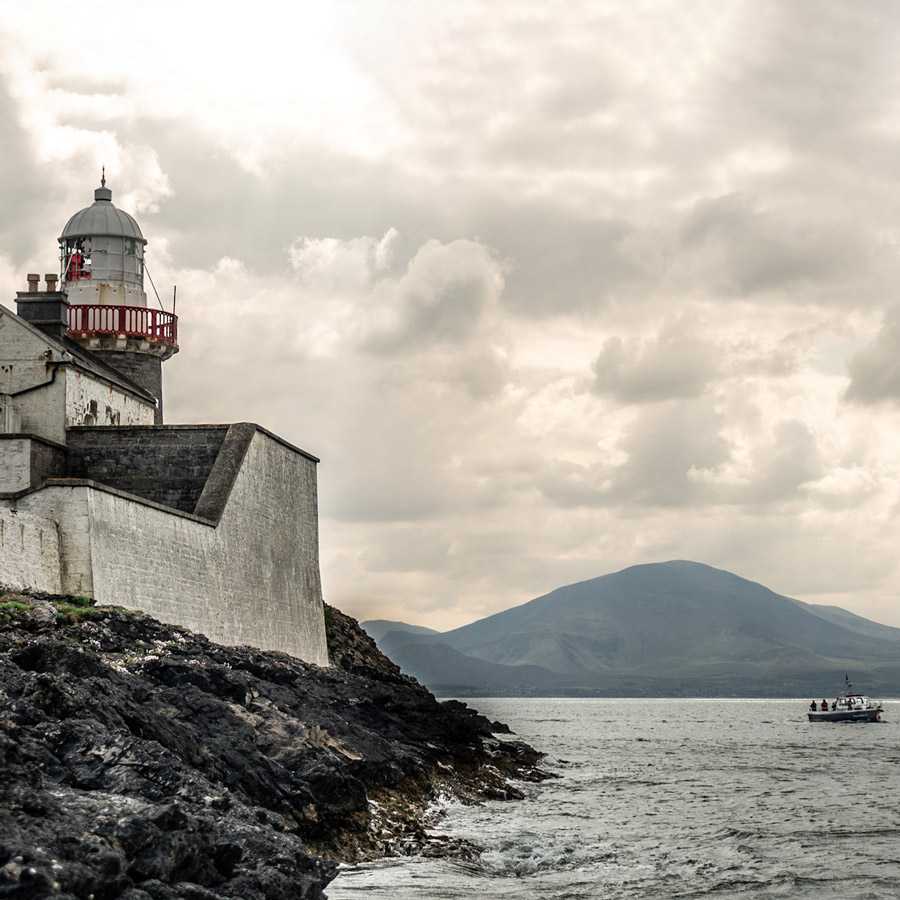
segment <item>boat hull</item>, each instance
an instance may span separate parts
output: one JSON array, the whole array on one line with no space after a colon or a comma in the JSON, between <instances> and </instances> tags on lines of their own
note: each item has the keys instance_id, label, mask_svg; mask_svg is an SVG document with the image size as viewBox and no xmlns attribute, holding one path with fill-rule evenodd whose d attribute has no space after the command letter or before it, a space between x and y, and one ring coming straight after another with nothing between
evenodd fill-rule
<instances>
[{"instance_id":1,"label":"boat hull","mask_svg":"<svg viewBox=\"0 0 900 900\"><path fill-rule=\"evenodd\" d=\"M842 710L808 712L808 718L810 722L879 722L882 711L879 707L874 709Z\"/></svg>"}]
</instances>

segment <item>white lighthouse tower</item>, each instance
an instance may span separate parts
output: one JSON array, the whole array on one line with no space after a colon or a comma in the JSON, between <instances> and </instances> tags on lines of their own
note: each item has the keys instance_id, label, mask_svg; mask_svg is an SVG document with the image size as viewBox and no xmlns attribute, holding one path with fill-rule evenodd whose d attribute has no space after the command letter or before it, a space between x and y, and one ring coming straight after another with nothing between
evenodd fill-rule
<instances>
[{"instance_id":1,"label":"white lighthouse tower","mask_svg":"<svg viewBox=\"0 0 900 900\"><path fill-rule=\"evenodd\" d=\"M94 192L94 203L71 216L59 237L61 289L68 303L68 336L158 398L157 423L162 423L163 404L161 363L178 351L177 318L174 313L148 306L144 285L144 256L147 243L138 224L132 216L112 204L112 191L106 186L105 169L99 187Z\"/></svg>"}]
</instances>

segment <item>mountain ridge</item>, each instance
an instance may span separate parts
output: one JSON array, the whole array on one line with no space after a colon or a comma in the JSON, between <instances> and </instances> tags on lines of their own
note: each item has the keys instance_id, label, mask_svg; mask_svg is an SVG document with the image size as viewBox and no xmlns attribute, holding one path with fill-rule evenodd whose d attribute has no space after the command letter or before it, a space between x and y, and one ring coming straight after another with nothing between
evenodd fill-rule
<instances>
[{"instance_id":1,"label":"mountain ridge","mask_svg":"<svg viewBox=\"0 0 900 900\"><path fill-rule=\"evenodd\" d=\"M394 631L417 634L427 634L436 635L440 633L435 629L430 628L426 626L416 625L391 620L380 619L376 620L370 620L359 624L373 640L378 641L389 632Z\"/></svg>"},{"instance_id":2,"label":"mountain ridge","mask_svg":"<svg viewBox=\"0 0 900 900\"><path fill-rule=\"evenodd\" d=\"M457 692L601 694L628 692L685 695L766 693L781 696L836 690L839 673L849 669L873 692L900 694L900 631L834 607L816 606L778 594L766 586L722 569L682 559L638 565L561 587L526 602L447 632L424 634L393 629L382 636L388 655L435 690L454 683ZM491 671L484 664L505 667Z\"/></svg>"}]
</instances>

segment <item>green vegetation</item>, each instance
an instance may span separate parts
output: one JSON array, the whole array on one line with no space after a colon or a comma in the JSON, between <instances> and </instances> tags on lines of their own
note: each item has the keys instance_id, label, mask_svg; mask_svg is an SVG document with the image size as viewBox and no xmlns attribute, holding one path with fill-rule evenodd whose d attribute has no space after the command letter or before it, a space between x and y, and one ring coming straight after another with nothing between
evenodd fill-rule
<instances>
[{"instance_id":1,"label":"green vegetation","mask_svg":"<svg viewBox=\"0 0 900 900\"><path fill-rule=\"evenodd\" d=\"M82 605L78 603L74 603L70 601L52 601L57 610L57 622L68 624L75 624L86 619L99 618L103 616L107 610L99 609L92 605ZM87 599L85 598L71 598L74 599Z\"/></svg>"},{"instance_id":2,"label":"green vegetation","mask_svg":"<svg viewBox=\"0 0 900 900\"><path fill-rule=\"evenodd\" d=\"M0 624L4 624L12 620L20 614L30 609L30 604L21 600L5 595L0 597Z\"/></svg>"},{"instance_id":3,"label":"green vegetation","mask_svg":"<svg viewBox=\"0 0 900 900\"><path fill-rule=\"evenodd\" d=\"M2 599L0 602L0 609L13 610L25 610L30 609L30 604L14 599Z\"/></svg>"},{"instance_id":4,"label":"green vegetation","mask_svg":"<svg viewBox=\"0 0 900 900\"><path fill-rule=\"evenodd\" d=\"M86 620L101 618L111 612L128 614L132 612L120 607L97 607L93 598L75 595L59 597L43 597L43 603L49 602L55 609L57 623L63 625L74 625ZM0 594L0 625L8 624L21 616L30 614L39 600L23 594L8 592Z\"/></svg>"}]
</instances>

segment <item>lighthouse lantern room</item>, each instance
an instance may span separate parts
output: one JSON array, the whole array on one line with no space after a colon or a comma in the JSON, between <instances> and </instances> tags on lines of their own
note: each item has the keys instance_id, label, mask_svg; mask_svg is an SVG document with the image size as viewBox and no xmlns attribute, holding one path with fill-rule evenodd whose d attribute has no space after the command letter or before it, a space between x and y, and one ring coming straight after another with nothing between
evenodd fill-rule
<instances>
[{"instance_id":1,"label":"lighthouse lantern room","mask_svg":"<svg viewBox=\"0 0 900 900\"><path fill-rule=\"evenodd\" d=\"M100 187L95 190L93 204L73 215L66 224L59 239L61 266L60 279L71 305L92 304L147 307L147 300L143 285L144 269L144 249L147 242L134 218L112 204L112 190L107 189L104 170Z\"/></svg>"}]
</instances>

